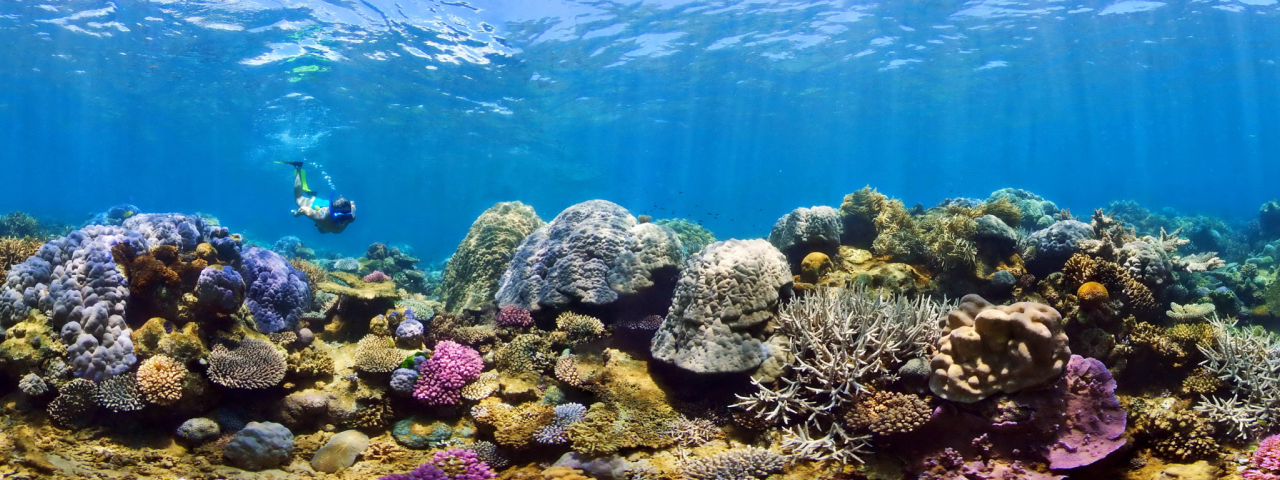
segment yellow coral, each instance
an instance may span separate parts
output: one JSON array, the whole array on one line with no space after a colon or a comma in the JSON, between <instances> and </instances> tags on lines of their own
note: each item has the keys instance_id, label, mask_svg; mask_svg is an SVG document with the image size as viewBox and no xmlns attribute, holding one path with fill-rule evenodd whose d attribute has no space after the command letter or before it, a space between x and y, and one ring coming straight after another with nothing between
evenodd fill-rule
<instances>
[{"instance_id":1,"label":"yellow coral","mask_svg":"<svg viewBox=\"0 0 1280 480\"><path fill-rule=\"evenodd\" d=\"M373 373L384 373L394 371L403 360L409 356L411 352L401 350L395 347L391 337L369 334L364 337L357 343L354 355L354 366L356 370Z\"/></svg>"},{"instance_id":2,"label":"yellow coral","mask_svg":"<svg viewBox=\"0 0 1280 480\"><path fill-rule=\"evenodd\" d=\"M597 338L604 332L604 325L599 319L592 317L569 312L565 312L558 316L556 322L558 331L563 332L566 342L572 345L588 342Z\"/></svg>"},{"instance_id":3,"label":"yellow coral","mask_svg":"<svg viewBox=\"0 0 1280 480\"><path fill-rule=\"evenodd\" d=\"M1077 296L1084 305L1097 306L1106 303L1109 299L1109 294L1105 286L1097 282L1086 282L1080 286L1077 292Z\"/></svg>"},{"instance_id":4,"label":"yellow coral","mask_svg":"<svg viewBox=\"0 0 1280 480\"><path fill-rule=\"evenodd\" d=\"M0 278L4 277L12 266L23 262L29 257L36 254L44 242L38 239L30 237L0 237Z\"/></svg>"},{"instance_id":5,"label":"yellow coral","mask_svg":"<svg viewBox=\"0 0 1280 480\"><path fill-rule=\"evenodd\" d=\"M833 269L833 264L830 258L826 254L819 252L814 252L805 256L801 263L801 268L800 281L811 284L816 283Z\"/></svg>"},{"instance_id":6,"label":"yellow coral","mask_svg":"<svg viewBox=\"0 0 1280 480\"><path fill-rule=\"evenodd\" d=\"M325 269L309 261L298 258L293 258L289 262L294 268L306 274L312 295L314 296L318 290L319 285L322 281L326 281L328 273Z\"/></svg>"},{"instance_id":7,"label":"yellow coral","mask_svg":"<svg viewBox=\"0 0 1280 480\"><path fill-rule=\"evenodd\" d=\"M494 437L497 443L514 448L524 448L534 441L534 433L541 427L550 425L555 416L552 406L535 401L523 403L518 406L509 405L494 397L489 397L480 401L478 405L472 409L472 416L479 423L495 427Z\"/></svg>"}]
</instances>

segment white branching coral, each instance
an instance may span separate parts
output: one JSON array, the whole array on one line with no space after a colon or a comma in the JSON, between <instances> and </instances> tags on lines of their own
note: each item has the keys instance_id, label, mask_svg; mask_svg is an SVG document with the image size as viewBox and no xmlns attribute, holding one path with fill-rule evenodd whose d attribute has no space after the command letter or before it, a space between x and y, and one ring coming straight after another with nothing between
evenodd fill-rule
<instances>
[{"instance_id":1,"label":"white branching coral","mask_svg":"<svg viewBox=\"0 0 1280 480\"><path fill-rule=\"evenodd\" d=\"M796 456L817 460L831 460L848 463L869 450L869 436L850 431L839 421L837 413L854 407L856 394L866 391L865 383L878 377L890 374L892 369L909 359L922 356L926 346L935 342L940 334L938 319L949 307L924 298L913 299L870 291L861 286L819 289L780 308L779 331L791 342L792 368L776 382L769 384L753 381L759 390L735 403L763 420L784 424L783 444Z\"/></svg>"},{"instance_id":2,"label":"white branching coral","mask_svg":"<svg viewBox=\"0 0 1280 480\"><path fill-rule=\"evenodd\" d=\"M1280 420L1275 413L1280 404L1280 339L1260 328L1236 328L1234 319L1221 319L1214 315L1209 320L1214 340L1198 347L1206 358L1201 365L1218 377L1230 384L1233 396L1227 401L1204 396L1196 409L1216 422L1226 425L1238 438L1247 439L1260 437L1268 426Z\"/></svg>"}]
</instances>

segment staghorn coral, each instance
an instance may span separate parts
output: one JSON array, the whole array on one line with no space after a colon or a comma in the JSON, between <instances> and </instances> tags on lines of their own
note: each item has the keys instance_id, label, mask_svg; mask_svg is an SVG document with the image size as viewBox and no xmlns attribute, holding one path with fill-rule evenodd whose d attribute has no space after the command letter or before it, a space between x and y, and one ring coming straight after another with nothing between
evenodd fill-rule
<instances>
[{"instance_id":1,"label":"staghorn coral","mask_svg":"<svg viewBox=\"0 0 1280 480\"><path fill-rule=\"evenodd\" d=\"M588 407L575 403L568 403L553 407L553 417L550 423L535 430L534 437L538 443L547 444L559 444L568 443L567 429L573 424L584 419Z\"/></svg>"},{"instance_id":2,"label":"staghorn coral","mask_svg":"<svg viewBox=\"0 0 1280 480\"><path fill-rule=\"evenodd\" d=\"M557 379L571 386L580 387L583 383L578 370L578 365L577 356L570 353L565 353L558 358L555 365L553 373Z\"/></svg>"},{"instance_id":3,"label":"staghorn coral","mask_svg":"<svg viewBox=\"0 0 1280 480\"><path fill-rule=\"evenodd\" d=\"M161 405L170 405L181 399L183 392L182 388L183 380L188 372L185 366L173 358L166 355L157 355L142 362L136 373L138 388L149 402Z\"/></svg>"},{"instance_id":4,"label":"staghorn coral","mask_svg":"<svg viewBox=\"0 0 1280 480\"><path fill-rule=\"evenodd\" d=\"M693 372L704 373L742 372L756 368L770 356L769 348L765 346L762 328L775 317L778 303L788 296L793 282L785 256L769 243L762 240L730 241L712 244L688 260L675 291L675 298L665 320L656 332L651 345L651 352L655 358Z\"/></svg>"},{"instance_id":5,"label":"staghorn coral","mask_svg":"<svg viewBox=\"0 0 1280 480\"><path fill-rule=\"evenodd\" d=\"M845 415L845 423L855 430L868 431L881 436L912 432L931 419L933 409L928 400L915 395L881 390L862 396Z\"/></svg>"},{"instance_id":6,"label":"staghorn coral","mask_svg":"<svg viewBox=\"0 0 1280 480\"><path fill-rule=\"evenodd\" d=\"M1234 436L1243 439L1257 438L1265 432L1266 426L1276 421L1275 411L1280 405L1280 377L1272 366L1280 364L1280 339L1260 328L1236 328L1234 319L1223 319L1213 316L1208 323L1212 330L1212 342L1197 345L1205 359L1201 364L1204 369L1230 385L1232 396L1230 400L1208 398L1195 408L1215 422L1225 425Z\"/></svg>"},{"instance_id":7,"label":"staghorn coral","mask_svg":"<svg viewBox=\"0 0 1280 480\"><path fill-rule=\"evenodd\" d=\"M1205 322L1209 316L1214 314L1216 308L1213 303L1205 303L1181 305L1173 301L1170 306L1170 310L1165 312L1170 318L1177 322Z\"/></svg>"},{"instance_id":8,"label":"staghorn coral","mask_svg":"<svg viewBox=\"0 0 1280 480\"><path fill-rule=\"evenodd\" d=\"M784 457L772 451L753 447L733 449L714 456L696 458L684 463L681 469L682 476L690 480L761 480L773 473L781 471L786 463Z\"/></svg>"},{"instance_id":9,"label":"staghorn coral","mask_svg":"<svg viewBox=\"0 0 1280 480\"><path fill-rule=\"evenodd\" d=\"M677 445L681 447L695 447L703 445L714 440L725 438L725 433L711 421L703 418L691 418L681 415L668 422L665 429L662 433L664 437L669 438Z\"/></svg>"},{"instance_id":10,"label":"staghorn coral","mask_svg":"<svg viewBox=\"0 0 1280 480\"><path fill-rule=\"evenodd\" d=\"M243 340L237 348L229 350L222 344L216 345L208 357L208 376L213 382L227 387L246 389L264 389L277 385L283 380L287 367L285 356L269 342L261 340L248 338Z\"/></svg>"},{"instance_id":11,"label":"staghorn coral","mask_svg":"<svg viewBox=\"0 0 1280 480\"><path fill-rule=\"evenodd\" d=\"M1050 380L1059 374L1070 358L1067 336L1062 332L1061 315L1051 307L1036 303L1022 302L1007 306L994 306L979 296L971 294L963 297L957 309L950 312L936 353L931 361L930 389L941 398L959 402L972 403L998 392L1010 393Z\"/></svg>"},{"instance_id":12,"label":"staghorn coral","mask_svg":"<svg viewBox=\"0 0 1280 480\"><path fill-rule=\"evenodd\" d=\"M368 334L357 343L354 355L354 368L359 371L373 373L386 373L395 370L406 357L410 356L412 352L401 350L395 347L394 341L391 337Z\"/></svg>"},{"instance_id":13,"label":"staghorn coral","mask_svg":"<svg viewBox=\"0 0 1280 480\"><path fill-rule=\"evenodd\" d=\"M937 321L945 307L922 297L915 300L873 292L861 286L818 290L780 308L779 331L791 341L792 367L776 384L770 385L752 379L758 390L748 397L739 396L735 407L743 408L767 422L780 422L785 425L784 441L797 455L817 460L854 461L867 449L867 437L856 435L837 422L839 413L871 380L888 374L908 359L919 356L938 338Z\"/></svg>"},{"instance_id":14,"label":"staghorn coral","mask_svg":"<svg viewBox=\"0 0 1280 480\"><path fill-rule=\"evenodd\" d=\"M465 311L480 310L492 304L502 276L506 270L516 249L526 237L545 224L536 214L533 208L518 202L504 202L496 204L483 212L471 226L467 234L458 246L445 269L442 283L441 298L450 313L459 314Z\"/></svg>"}]
</instances>

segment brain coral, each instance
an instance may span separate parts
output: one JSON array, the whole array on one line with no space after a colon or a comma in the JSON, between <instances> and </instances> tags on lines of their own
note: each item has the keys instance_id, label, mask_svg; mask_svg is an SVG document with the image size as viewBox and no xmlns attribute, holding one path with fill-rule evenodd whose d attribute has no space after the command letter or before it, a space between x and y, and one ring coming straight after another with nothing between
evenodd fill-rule
<instances>
[{"instance_id":1,"label":"brain coral","mask_svg":"<svg viewBox=\"0 0 1280 480\"><path fill-rule=\"evenodd\" d=\"M491 305L498 288L498 283L507 268L516 249L527 236L545 224L536 214L532 208L517 201L498 203L483 212L475 221L446 266L440 295L449 313L457 314L467 310L479 310Z\"/></svg>"},{"instance_id":2,"label":"brain coral","mask_svg":"<svg viewBox=\"0 0 1280 480\"><path fill-rule=\"evenodd\" d=\"M241 252L243 263L239 270L247 287L246 298L248 307L253 315L259 331L266 333L296 329L299 318L310 303L310 288L303 273L295 269L282 257L274 252L256 247L250 247Z\"/></svg>"},{"instance_id":3,"label":"brain coral","mask_svg":"<svg viewBox=\"0 0 1280 480\"><path fill-rule=\"evenodd\" d=\"M1053 307L1031 302L1021 302L1006 306L994 306L978 295L970 294L962 298L959 306L948 314L947 322L936 353L930 364L932 371L929 385L934 394L948 400L971 403L998 392L1011 393L1056 378L1070 358L1067 335L1062 331L1061 316Z\"/></svg>"},{"instance_id":4,"label":"brain coral","mask_svg":"<svg viewBox=\"0 0 1280 480\"><path fill-rule=\"evenodd\" d=\"M767 240L796 262L810 252L835 252L839 246L843 228L841 215L837 210L828 206L817 206L810 208L798 208L780 218L773 227Z\"/></svg>"},{"instance_id":5,"label":"brain coral","mask_svg":"<svg viewBox=\"0 0 1280 480\"><path fill-rule=\"evenodd\" d=\"M786 259L778 249L764 240L731 240L710 245L689 260L675 289L675 298L666 318L656 333L651 345L651 351L656 358L694 372L742 372L759 366L770 354L761 339L763 327L776 316L777 303L788 294L793 283Z\"/></svg>"},{"instance_id":6,"label":"brain coral","mask_svg":"<svg viewBox=\"0 0 1280 480\"><path fill-rule=\"evenodd\" d=\"M142 253L149 249L146 240L136 233L117 227L91 225L44 244L35 255L11 269L0 293L0 327L7 328L25 319L31 310L38 310L48 318L50 327L61 334L68 347L67 356L73 360L76 375L97 379L125 372L136 360L132 353L131 332L123 317L129 293L127 280L118 270L110 249L116 245Z\"/></svg>"},{"instance_id":7,"label":"brain coral","mask_svg":"<svg viewBox=\"0 0 1280 480\"><path fill-rule=\"evenodd\" d=\"M545 308L562 308L575 302L595 306L610 305L622 295L639 294L665 278L674 276L682 257L681 242L670 228L651 223L637 224L635 218L624 208L608 201L592 200L569 207L548 224L538 229L523 241L516 251L508 268L501 278L496 296L499 306L516 305L535 311Z\"/></svg>"},{"instance_id":8,"label":"brain coral","mask_svg":"<svg viewBox=\"0 0 1280 480\"><path fill-rule=\"evenodd\" d=\"M255 339L244 339L236 349L230 350L220 344L215 346L208 356L208 376L214 382L227 387L247 389L263 389L277 385L283 380L287 367L286 357L269 342Z\"/></svg>"}]
</instances>

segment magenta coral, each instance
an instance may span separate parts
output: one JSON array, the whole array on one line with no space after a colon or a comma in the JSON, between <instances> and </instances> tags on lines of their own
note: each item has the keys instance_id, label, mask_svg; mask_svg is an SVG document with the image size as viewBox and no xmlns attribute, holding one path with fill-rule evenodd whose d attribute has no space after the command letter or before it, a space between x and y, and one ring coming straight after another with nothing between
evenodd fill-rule
<instances>
[{"instance_id":1,"label":"magenta coral","mask_svg":"<svg viewBox=\"0 0 1280 480\"><path fill-rule=\"evenodd\" d=\"M1280 480L1280 435L1273 435L1261 441L1257 450L1254 454L1250 468L1241 472L1241 477L1245 480Z\"/></svg>"},{"instance_id":2,"label":"magenta coral","mask_svg":"<svg viewBox=\"0 0 1280 480\"><path fill-rule=\"evenodd\" d=\"M475 349L450 341L439 341L430 359L422 363L419 369L419 377L414 389L413 396L429 405L449 405L458 403L460 399L460 389L468 383L478 378L483 369L483 360Z\"/></svg>"},{"instance_id":3,"label":"magenta coral","mask_svg":"<svg viewBox=\"0 0 1280 480\"><path fill-rule=\"evenodd\" d=\"M365 283L380 283L385 282L391 280L387 275L380 271L376 270L362 278Z\"/></svg>"},{"instance_id":4,"label":"magenta coral","mask_svg":"<svg viewBox=\"0 0 1280 480\"><path fill-rule=\"evenodd\" d=\"M514 305L510 305L502 308L496 315L496 322L500 325L506 327L526 327L533 324L533 318L531 314L527 309Z\"/></svg>"}]
</instances>

